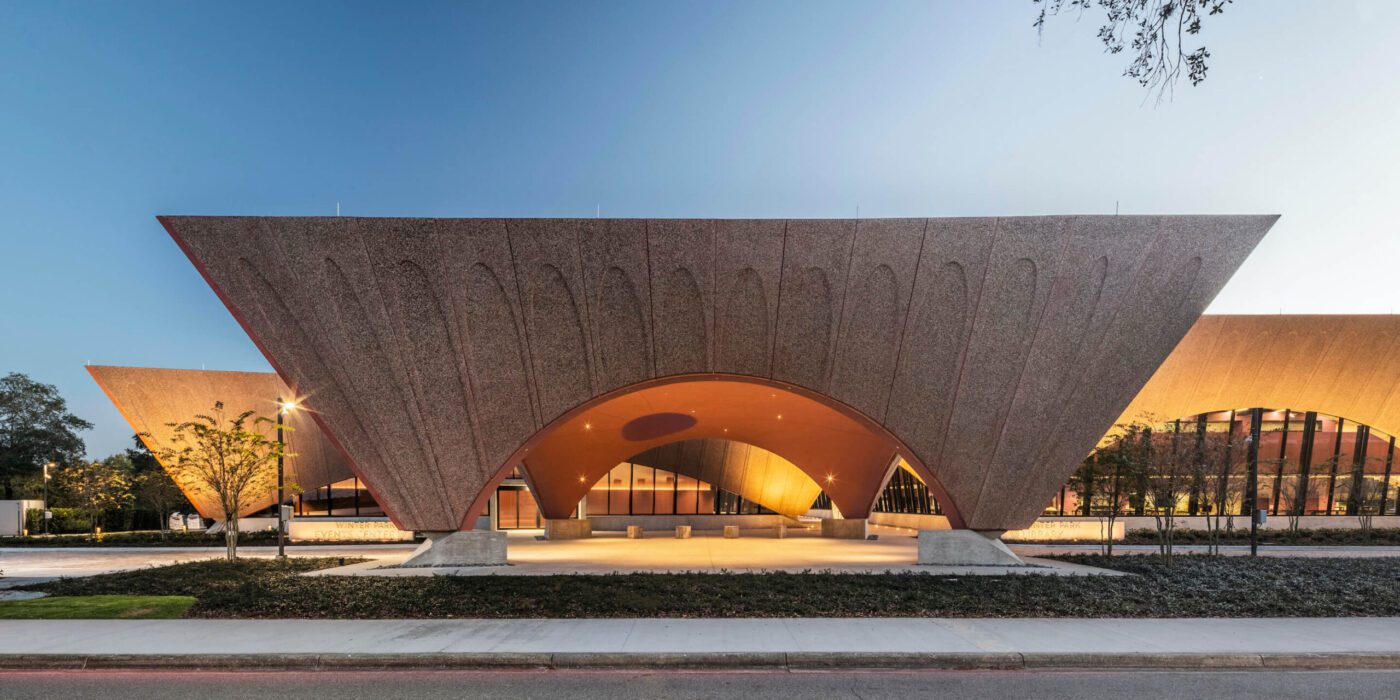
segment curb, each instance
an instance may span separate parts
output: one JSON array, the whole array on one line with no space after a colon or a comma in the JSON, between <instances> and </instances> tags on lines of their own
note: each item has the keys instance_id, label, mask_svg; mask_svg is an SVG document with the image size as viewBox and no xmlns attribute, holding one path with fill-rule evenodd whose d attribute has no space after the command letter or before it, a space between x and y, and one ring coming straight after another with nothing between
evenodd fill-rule
<instances>
[{"instance_id":1,"label":"curb","mask_svg":"<svg viewBox=\"0 0 1400 700\"><path fill-rule=\"evenodd\" d=\"M1215 669L1290 669L1301 670L1400 669L1400 652L1282 653L1028 653L1006 652L969 653L903 652L619 652L487 653L361 654L34 654L0 655L0 670L180 669L185 670L328 670L457 669L466 670L545 669L565 670L602 669L666 670L674 669L818 671L840 669L960 670Z\"/></svg>"}]
</instances>

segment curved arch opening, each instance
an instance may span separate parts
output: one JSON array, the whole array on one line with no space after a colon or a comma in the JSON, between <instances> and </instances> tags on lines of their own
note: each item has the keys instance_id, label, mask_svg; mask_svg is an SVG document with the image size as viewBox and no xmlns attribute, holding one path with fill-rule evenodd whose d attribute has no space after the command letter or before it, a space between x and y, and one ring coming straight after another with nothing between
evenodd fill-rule
<instances>
[{"instance_id":1,"label":"curved arch opening","mask_svg":"<svg viewBox=\"0 0 1400 700\"><path fill-rule=\"evenodd\" d=\"M901 459L921 477L939 501L954 528L964 526L953 502L912 450L875 421L839 401L799 387L749 376L717 374L677 375L630 385L577 406L536 433L501 465L492 481L475 498L462 527L469 529L496 487L518 465L523 465L545 519L570 519L589 490L615 467L637 455L665 445L694 440L719 440L750 445L783 458L817 484L846 518L866 518L894 466Z\"/></svg>"}]
</instances>

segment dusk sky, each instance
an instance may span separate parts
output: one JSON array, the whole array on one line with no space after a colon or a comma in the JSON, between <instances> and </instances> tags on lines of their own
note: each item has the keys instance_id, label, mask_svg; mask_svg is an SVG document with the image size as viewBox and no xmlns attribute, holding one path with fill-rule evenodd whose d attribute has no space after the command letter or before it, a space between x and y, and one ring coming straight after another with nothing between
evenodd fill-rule
<instances>
[{"instance_id":1,"label":"dusk sky","mask_svg":"<svg viewBox=\"0 0 1400 700\"><path fill-rule=\"evenodd\" d=\"M155 220L157 214L332 215L377 216L802 217L1087 214L1282 214L1282 219L1210 308L1213 313L1393 313L1400 305L1394 270L1400 260L1400 113L1400 3L1389 0L1241 1L1207 22L1201 41L1213 52L1208 81L1161 104L1121 72L1129 57L1105 55L1095 36L1101 15L1055 17L1038 39L1031 0L919 2L357 3L68 2L0 0L0 373L21 372L60 388L74 412L97 425L84 435L92 458L128 447L132 431L83 369L84 363L266 371L266 361Z\"/></svg>"}]
</instances>

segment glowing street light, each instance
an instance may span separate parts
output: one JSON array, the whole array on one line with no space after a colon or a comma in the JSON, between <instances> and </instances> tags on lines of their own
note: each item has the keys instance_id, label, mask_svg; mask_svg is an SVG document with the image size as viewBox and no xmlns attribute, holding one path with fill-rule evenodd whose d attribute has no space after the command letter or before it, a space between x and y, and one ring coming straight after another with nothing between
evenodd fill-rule
<instances>
[{"instance_id":1,"label":"glowing street light","mask_svg":"<svg viewBox=\"0 0 1400 700\"><path fill-rule=\"evenodd\" d=\"M284 459L285 446L284 439L284 415L298 408L296 401L285 401L278 396L277 404L276 436L278 448L277 465L277 499L278 541L277 559L285 559L285 540L287 528L284 505L285 496Z\"/></svg>"}]
</instances>

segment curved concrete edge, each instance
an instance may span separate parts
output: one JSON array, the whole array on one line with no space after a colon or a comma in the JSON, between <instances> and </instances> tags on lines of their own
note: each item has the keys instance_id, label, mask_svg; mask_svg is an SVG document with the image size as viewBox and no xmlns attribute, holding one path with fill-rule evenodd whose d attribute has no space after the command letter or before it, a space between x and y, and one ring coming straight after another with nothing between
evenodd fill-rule
<instances>
[{"instance_id":1,"label":"curved concrete edge","mask_svg":"<svg viewBox=\"0 0 1400 700\"><path fill-rule=\"evenodd\" d=\"M966 652L942 653L916 652L807 652L659 653L571 652L565 653L298 654L160 655L125 655L41 654L0 655L0 670L181 669L185 670L482 669L773 669L800 670L849 669L1008 670L1085 669L1116 670L1145 669L1241 669L1354 670L1400 669L1400 652L1323 653L1072 653Z\"/></svg>"}]
</instances>

